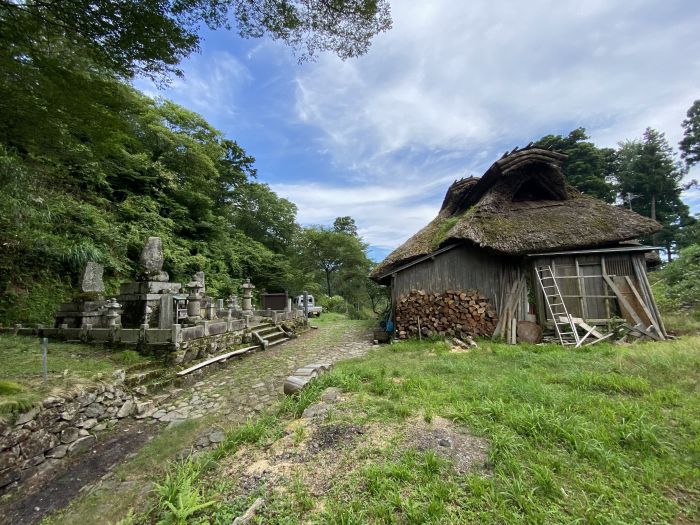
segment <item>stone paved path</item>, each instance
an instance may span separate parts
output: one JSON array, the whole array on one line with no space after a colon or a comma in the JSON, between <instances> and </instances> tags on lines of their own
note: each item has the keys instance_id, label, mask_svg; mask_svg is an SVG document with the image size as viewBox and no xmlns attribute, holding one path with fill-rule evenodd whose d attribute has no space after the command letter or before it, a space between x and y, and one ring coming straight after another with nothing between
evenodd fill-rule
<instances>
[{"instance_id":1,"label":"stone paved path","mask_svg":"<svg viewBox=\"0 0 700 525\"><path fill-rule=\"evenodd\" d=\"M199 436L192 445L198 448L209 447L225 439L224 429L273 406L283 395L282 390L284 379L299 367L316 362L334 363L340 360L362 356L371 348L371 331L362 323L342 321L324 324L319 330L311 330L286 343L230 361L223 366L184 387L173 390L156 412L151 415L150 426L141 430L147 437L157 435L165 424L176 425L182 421L208 416ZM150 490L152 472L136 470L129 479L119 480L111 469L122 462L118 462L108 468L108 473L93 471L77 472L74 465L61 474L66 478L77 477L78 483L65 483L46 496L52 500L50 505L31 497L24 497L22 501L10 502L12 513L5 507L0 515L0 522L15 525L37 523L50 512L64 507L80 493L92 494L92 499L83 506L69 507L64 514L54 515L52 523L85 523L85 513L93 515L101 509L109 509L115 499L123 498L138 506L140 501ZM129 457L134 456L142 444L132 448L120 443L113 445L125 463L129 463ZM133 492L134 486L144 487ZM121 434L119 427L115 434Z\"/></svg>"},{"instance_id":2,"label":"stone paved path","mask_svg":"<svg viewBox=\"0 0 700 525\"><path fill-rule=\"evenodd\" d=\"M284 380L298 368L313 363L334 363L338 361L364 355L372 345L370 330L360 324L339 323L338 325L326 325L318 330L310 330L297 338L265 351L257 352L227 363L225 367L178 391L152 414L152 418L174 425L181 421L210 414L215 416L218 425L225 426L252 416L269 407L283 397L282 389ZM213 430L211 435L204 435L195 443L199 448L223 440L223 432Z\"/></svg>"}]
</instances>

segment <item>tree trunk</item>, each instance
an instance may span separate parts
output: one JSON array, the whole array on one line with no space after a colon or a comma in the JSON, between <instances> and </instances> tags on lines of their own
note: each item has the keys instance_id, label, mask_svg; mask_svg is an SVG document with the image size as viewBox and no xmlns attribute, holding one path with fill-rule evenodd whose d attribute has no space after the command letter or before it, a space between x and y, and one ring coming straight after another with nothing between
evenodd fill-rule
<instances>
[{"instance_id":1,"label":"tree trunk","mask_svg":"<svg viewBox=\"0 0 700 525\"><path fill-rule=\"evenodd\" d=\"M326 269L325 271L326 275L327 287L328 297L332 297L331 289L330 276L330 270Z\"/></svg>"}]
</instances>

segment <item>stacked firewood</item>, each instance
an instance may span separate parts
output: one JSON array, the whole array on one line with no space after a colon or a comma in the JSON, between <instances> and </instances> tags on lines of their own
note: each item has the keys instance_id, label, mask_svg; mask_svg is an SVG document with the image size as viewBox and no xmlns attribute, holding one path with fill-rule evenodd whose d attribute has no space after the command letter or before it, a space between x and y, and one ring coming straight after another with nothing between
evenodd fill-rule
<instances>
[{"instance_id":1,"label":"stacked firewood","mask_svg":"<svg viewBox=\"0 0 700 525\"><path fill-rule=\"evenodd\" d=\"M443 293L429 293L422 290L413 290L407 295L401 295L396 306L395 319L395 324L397 336L402 339L409 337L417 337L419 332L424 336L455 336L459 337L476 336L490 336L493 332L498 321L496 312L482 293L477 290L468 290L460 291L448 290Z\"/></svg>"}]
</instances>

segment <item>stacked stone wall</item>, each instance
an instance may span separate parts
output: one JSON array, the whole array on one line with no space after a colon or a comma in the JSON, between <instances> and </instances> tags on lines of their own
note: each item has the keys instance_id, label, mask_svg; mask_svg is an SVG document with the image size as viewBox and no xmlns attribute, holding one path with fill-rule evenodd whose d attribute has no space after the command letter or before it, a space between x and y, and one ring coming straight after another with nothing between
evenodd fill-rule
<instances>
[{"instance_id":1,"label":"stacked stone wall","mask_svg":"<svg viewBox=\"0 0 700 525\"><path fill-rule=\"evenodd\" d=\"M89 390L62 397L50 397L45 399L30 410L17 416L13 421L0 421L0 490L17 481L24 480L40 470L50 467L63 458L89 449L96 441L96 434L114 424L118 420L136 413L139 407L131 395L120 385L98 385Z\"/></svg>"}]
</instances>

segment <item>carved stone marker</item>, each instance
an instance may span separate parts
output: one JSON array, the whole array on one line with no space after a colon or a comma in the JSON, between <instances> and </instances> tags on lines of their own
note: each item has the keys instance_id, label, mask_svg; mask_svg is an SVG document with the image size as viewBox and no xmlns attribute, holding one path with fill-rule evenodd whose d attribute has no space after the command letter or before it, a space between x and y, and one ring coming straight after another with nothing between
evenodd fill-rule
<instances>
[{"instance_id":1,"label":"carved stone marker","mask_svg":"<svg viewBox=\"0 0 700 525\"><path fill-rule=\"evenodd\" d=\"M80 279L80 288L82 292L89 293L103 293L104 291L103 275L104 269L103 265L91 261L86 264Z\"/></svg>"},{"instance_id":2,"label":"carved stone marker","mask_svg":"<svg viewBox=\"0 0 700 525\"><path fill-rule=\"evenodd\" d=\"M149 280L163 282L167 282L169 278L168 274L162 270L164 259L162 248L162 240L158 237L149 237L144 247L140 257L140 261L143 267L145 277Z\"/></svg>"}]
</instances>

